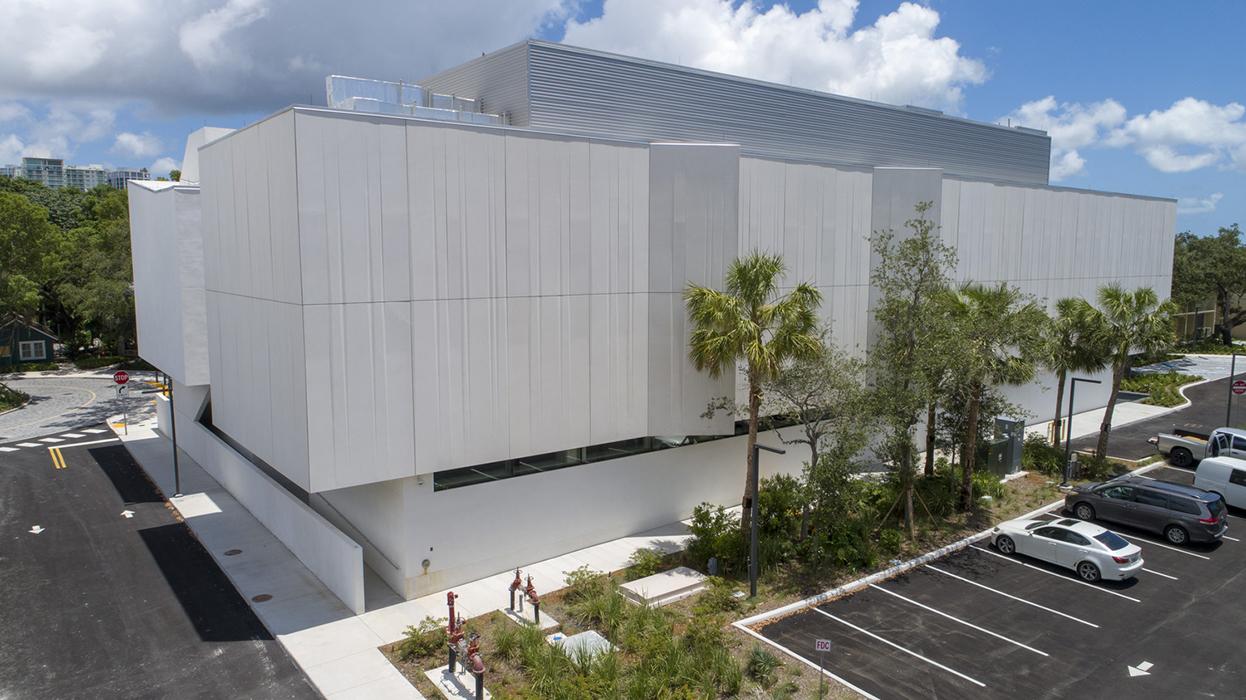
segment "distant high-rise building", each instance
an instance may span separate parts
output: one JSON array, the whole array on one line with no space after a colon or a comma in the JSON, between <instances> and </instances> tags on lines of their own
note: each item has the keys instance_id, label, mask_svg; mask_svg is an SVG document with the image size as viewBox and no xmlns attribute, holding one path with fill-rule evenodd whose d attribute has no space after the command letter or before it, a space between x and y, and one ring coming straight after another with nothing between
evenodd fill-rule
<instances>
[{"instance_id":1,"label":"distant high-rise building","mask_svg":"<svg viewBox=\"0 0 1246 700\"><path fill-rule=\"evenodd\" d=\"M134 169L130 169L122 168L109 171L107 177L107 184L116 189L126 189L128 181L133 180L146 180L150 179L149 172L146 168Z\"/></svg>"},{"instance_id":2,"label":"distant high-rise building","mask_svg":"<svg viewBox=\"0 0 1246 700\"><path fill-rule=\"evenodd\" d=\"M108 184L108 171L98 164L76 166L70 165L64 167L64 186L82 190L89 190L99 185Z\"/></svg>"},{"instance_id":3,"label":"distant high-rise building","mask_svg":"<svg viewBox=\"0 0 1246 700\"><path fill-rule=\"evenodd\" d=\"M65 184L64 175L64 159L53 158L23 157L20 169L20 178L40 182L49 188L59 188Z\"/></svg>"}]
</instances>

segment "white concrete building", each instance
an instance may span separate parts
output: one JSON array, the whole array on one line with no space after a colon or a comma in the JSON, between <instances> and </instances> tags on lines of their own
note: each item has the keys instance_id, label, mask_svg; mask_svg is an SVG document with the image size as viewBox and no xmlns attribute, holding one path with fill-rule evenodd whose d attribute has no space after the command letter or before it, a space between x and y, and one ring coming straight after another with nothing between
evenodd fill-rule
<instances>
[{"instance_id":1,"label":"white concrete building","mask_svg":"<svg viewBox=\"0 0 1246 700\"><path fill-rule=\"evenodd\" d=\"M736 503L743 481L744 448L730 417L701 418L708 400L738 391L734 377L711 380L689 364L682 291L689 282L716 285L733 257L756 249L781 252L791 267L787 282L811 281L824 293L823 311L840 345L867 351L872 231L903 228L921 200L959 254L959 278L1007 282L1050 302L1114 281L1169 292L1175 201L1047 186L1048 138L1041 134L538 42L526 42L426 80L425 87L471 99L478 109L504 116L508 126L295 106L232 133L197 134L198 173L183 172L188 183L130 183L140 355L175 378L179 438L188 452L219 479L352 607L362 608L365 570L409 598L684 517L701 501ZM1038 421L1051 417L1050 377L1014 394ZM733 117L730 106L785 97L791 109ZM700 90L697 107L649 98L666 90ZM804 454L763 459L763 473L798 469ZM1107 392L1081 387L1079 409L1104 403ZM695 112L719 99L717 123ZM589 95L578 81L587 73L600 89ZM801 138L808 138L810 157L796 158Z\"/></svg>"}]
</instances>

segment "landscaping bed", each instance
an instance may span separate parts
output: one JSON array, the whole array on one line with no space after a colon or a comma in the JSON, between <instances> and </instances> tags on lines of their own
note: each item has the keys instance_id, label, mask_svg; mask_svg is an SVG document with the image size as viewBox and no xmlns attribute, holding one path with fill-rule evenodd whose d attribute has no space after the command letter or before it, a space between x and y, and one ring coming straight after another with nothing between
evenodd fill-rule
<instances>
[{"instance_id":1,"label":"landscaping bed","mask_svg":"<svg viewBox=\"0 0 1246 700\"><path fill-rule=\"evenodd\" d=\"M1177 406L1185 403L1185 398L1180 394L1179 387L1204 380L1203 377L1173 371L1142 374L1123 379L1121 383L1121 389L1125 391L1149 394L1140 402L1146 404L1167 407Z\"/></svg>"},{"instance_id":2,"label":"landscaping bed","mask_svg":"<svg viewBox=\"0 0 1246 700\"><path fill-rule=\"evenodd\" d=\"M29 400L29 396L25 393L0 384L0 413L21 407Z\"/></svg>"}]
</instances>

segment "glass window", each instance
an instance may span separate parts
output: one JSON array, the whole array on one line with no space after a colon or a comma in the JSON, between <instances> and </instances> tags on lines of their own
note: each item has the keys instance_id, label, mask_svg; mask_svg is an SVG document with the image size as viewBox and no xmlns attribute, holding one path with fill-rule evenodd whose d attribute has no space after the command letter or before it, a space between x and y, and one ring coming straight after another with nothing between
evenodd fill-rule
<instances>
[{"instance_id":1,"label":"glass window","mask_svg":"<svg viewBox=\"0 0 1246 700\"><path fill-rule=\"evenodd\" d=\"M1063 540L1060 529L1054 527L1048 526L1039 528L1034 531L1036 535L1055 540Z\"/></svg>"},{"instance_id":2,"label":"glass window","mask_svg":"<svg viewBox=\"0 0 1246 700\"><path fill-rule=\"evenodd\" d=\"M24 361L33 360L41 360L46 359L46 349L44 341L21 341L19 344L19 358Z\"/></svg>"},{"instance_id":3,"label":"glass window","mask_svg":"<svg viewBox=\"0 0 1246 700\"><path fill-rule=\"evenodd\" d=\"M1201 510L1197 504L1191 499L1179 496L1170 496L1168 500L1170 509L1183 513L1194 515L1201 515Z\"/></svg>"},{"instance_id":4,"label":"glass window","mask_svg":"<svg viewBox=\"0 0 1246 700\"><path fill-rule=\"evenodd\" d=\"M1225 503L1221 497L1217 496L1212 500L1206 502L1207 507L1212 516L1218 518L1223 514L1226 509Z\"/></svg>"},{"instance_id":5,"label":"glass window","mask_svg":"<svg viewBox=\"0 0 1246 700\"><path fill-rule=\"evenodd\" d=\"M1134 501L1135 497L1134 488L1127 486L1118 485L1105 488L1100 491L1100 495L1106 498L1123 501Z\"/></svg>"},{"instance_id":6,"label":"glass window","mask_svg":"<svg viewBox=\"0 0 1246 700\"><path fill-rule=\"evenodd\" d=\"M1232 440L1233 448L1236 451L1246 451L1246 438L1234 436Z\"/></svg>"},{"instance_id":7,"label":"glass window","mask_svg":"<svg viewBox=\"0 0 1246 700\"><path fill-rule=\"evenodd\" d=\"M1079 533L1069 530L1063 531L1065 541L1071 544L1082 546L1089 546L1091 541Z\"/></svg>"},{"instance_id":8,"label":"glass window","mask_svg":"<svg viewBox=\"0 0 1246 700\"><path fill-rule=\"evenodd\" d=\"M1236 485L1246 486L1246 471L1237 469L1231 469L1230 471L1229 482Z\"/></svg>"},{"instance_id":9,"label":"glass window","mask_svg":"<svg viewBox=\"0 0 1246 700\"><path fill-rule=\"evenodd\" d=\"M1130 545L1125 539L1110 531L1106 531L1094 536L1096 540L1107 546L1109 550L1117 551Z\"/></svg>"},{"instance_id":10,"label":"glass window","mask_svg":"<svg viewBox=\"0 0 1246 700\"><path fill-rule=\"evenodd\" d=\"M1146 489L1137 489L1135 493L1135 500L1137 503L1166 509L1169 508L1169 500L1164 494Z\"/></svg>"}]
</instances>

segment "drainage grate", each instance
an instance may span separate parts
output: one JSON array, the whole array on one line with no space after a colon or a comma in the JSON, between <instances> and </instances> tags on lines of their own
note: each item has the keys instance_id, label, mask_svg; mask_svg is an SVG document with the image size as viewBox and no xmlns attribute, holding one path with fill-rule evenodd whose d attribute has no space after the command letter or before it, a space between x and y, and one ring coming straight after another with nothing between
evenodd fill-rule
<instances>
[{"instance_id":1,"label":"drainage grate","mask_svg":"<svg viewBox=\"0 0 1246 700\"><path fill-rule=\"evenodd\" d=\"M259 594L251 598L252 601L258 603L266 602L272 599L272 596L269 594Z\"/></svg>"},{"instance_id":2,"label":"drainage grate","mask_svg":"<svg viewBox=\"0 0 1246 700\"><path fill-rule=\"evenodd\" d=\"M224 556L234 556L238 555L242 553L242 549L229 549L224 552Z\"/></svg>"}]
</instances>

